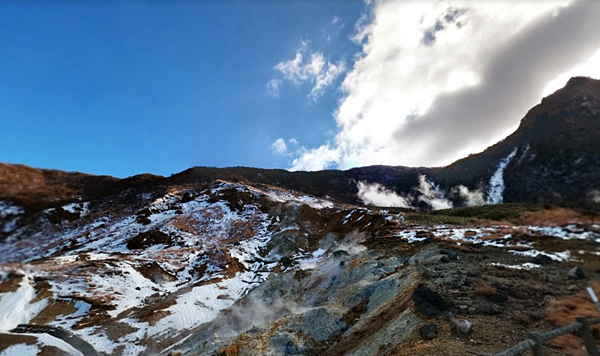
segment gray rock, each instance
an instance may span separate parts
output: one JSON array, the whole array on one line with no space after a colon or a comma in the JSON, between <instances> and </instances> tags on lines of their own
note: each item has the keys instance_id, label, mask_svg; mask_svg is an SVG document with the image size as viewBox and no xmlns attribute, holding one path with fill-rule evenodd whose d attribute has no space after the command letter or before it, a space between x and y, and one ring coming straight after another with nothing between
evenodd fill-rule
<instances>
[{"instance_id":1,"label":"gray rock","mask_svg":"<svg viewBox=\"0 0 600 356\"><path fill-rule=\"evenodd\" d=\"M486 303L481 305L476 309L476 313L483 315L497 315L501 314L503 310L502 309L499 305L492 303Z\"/></svg>"},{"instance_id":2,"label":"gray rock","mask_svg":"<svg viewBox=\"0 0 600 356\"><path fill-rule=\"evenodd\" d=\"M346 354L345 356L371 356L380 354L380 348L398 345L416 330L418 325L421 324L421 320L408 310L406 310L389 322L375 333L362 341L356 349Z\"/></svg>"},{"instance_id":3,"label":"gray rock","mask_svg":"<svg viewBox=\"0 0 600 356\"><path fill-rule=\"evenodd\" d=\"M486 298L491 301L495 303L502 303L508 300L508 297L505 295L501 293L497 293L489 295Z\"/></svg>"},{"instance_id":4,"label":"gray rock","mask_svg":"<svg viewBox=\"0 0 600 356\"><path fill-rule=\"evenodd\" d=\"M532 263L534 263L540 265L545 265L551 262L552 262L552 260L549 256L542 254L537 254L536 256L532 258Z\"/></svg>"},{"instance_id":5,"label":"gray rock","mask_svg":"<svg viewBox=\"0 0 600 356\"><path fill-rule=\"evenodd\" d=\"M340 319L330 313L324 308L315 308L305 313L303 317L303 323L305 331L318 342L324 341L342 333L348 326Z\"/></svg>"},{"instance_id":6,"label":"gray rock","mask_svg":"<svg viewBox=\"0 0 600 356\"><path fill-rule=\"evenodd\" d=\"M279 351L284 355L300 355L303 353L303 349L297 343L295 337L287 333L279 333L271 338L271 342L275 349Z\"/></svg>"},{"instance_id":7,"label":"gray rock","mask_svg":"<svg viewBox=\"0 0 600 356\"><path fill-rule=\"evenodd\" d=\"M434 324L429 324L419 328L419 333L421 337L425 340L429 340L435 338L437 335L437 326Z\"/></svg>"},{"instance_id":8,"label":"gray rock","mask_svg":"<svg viewBox=\"0 0 600 356\"><path fill-rule=\"evenodd\" d=\"M448 320L451 329L455 330L460 334L464 335L468 335L471 331L473 326L472 322L466 319L464 319L458 318L449 313Z\"/></svg>"},{"instance_id":9,"label":"gray rock","mask_svg":"<svg viewBox=\"0 0 600 356\"><path fill-rule=\"evenodd\" d=\"M347 251L343 250L337 250L333 252L332 255L333 258L346 258L350 255L349 254Z\"/></svg>"},{"instance_id":10,"label":"gray rock","mask_svg":"<svg viewBox=\"0 0 600 356\"><path fill-rule=\"evenodd\" d=\"M418 304L416 309L419 313L428 318L432 318L437 316L439 314L439 310L434 306L428 302L423 302L419 304Z\"/></svg>"},{"instance_id":11,"label":"gray rock","mask_svg":"<svg viewBox=\"0 0 600 356\"><path fill-rule=\"evenodd\" d=\"M573 268L568 272L568 277L574 279L584 279L585 277L585 273L581 267L578 266Z\"/></svg>"},{"instance_id":12,"label":"gray rock","mask_svg":"<svg viewBox=\"0 0 600 356\"><path fill-rule=\"evenodd\" d=\"M372 293L367 307L369 311L376 309L391 298L397 295L399 291L399 283L397 279L393 278L380 281L374 284L372 288Z\"/></svg>"},{"instance_id":13,"label":"gray rock","mask_svg":"<svg viewBox=\"0 0 600 356\"><path fill-rule=\"evenodd\" d=\"M420 272L422 278L426 279L430 279L434 276L431 270L425 268L425 269L422 270L421 273Z\"/></svg>"},{"instance_id":14,"label":"gray rock","mask_svg":"<svg viewBox=\"0 0 600 356\"><path fill-rule=\"evenodd\" d=\"M413 300L417 305L427 302L434 306L437 310L446 310L452 307L452 303L444 298L439 294L427 286L425 285L419 285L416 289L411 296Z\"/></svg>"}]
</instances>

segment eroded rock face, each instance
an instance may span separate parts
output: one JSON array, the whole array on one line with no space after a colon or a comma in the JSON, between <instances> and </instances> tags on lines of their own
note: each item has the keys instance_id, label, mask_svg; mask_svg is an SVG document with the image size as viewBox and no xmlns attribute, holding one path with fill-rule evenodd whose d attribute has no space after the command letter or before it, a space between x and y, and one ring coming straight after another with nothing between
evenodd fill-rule
<instances>
[{"instance_id":1,"label":"eroded rock face","mask_svg":"<svg viewBox=\"0 0 600 356\"><path fill-rule=\"evenodd\" d=\"M480 333L482 320L499 316L505 323L540 320L535 314L520 311L524 316L517 320L514 309L522 302L524 310L550 293L559 297L562 289L574 292L586 279L568 279L570 258L576 254L584 272L591 276L588 264L598 257L592 250L600 237L595 226L573 225L558 227L520 226L426 226L405 224L386 211L338 204L282 190L220 181L198 190L173 190L162 196L155 191L142 193L135 208L128 207L131 197L102 201L80 202L65 209L79 213L80 218L51 225L43 211L29 218L30 224L16 229L6 241L0 242L0 294L0 325L27 323L66 328L105 355L138 355L180 353L186 355L394 355L413 344L423 324L436 324L438 334L449 332L445 318L453 312L458 319L473 320L475 337ZM476 286L486 281L494 290L484 295L477 295ZM12 205L4 219L20 218L23 211ZM4 303L18 300L17 313L7 313ZM429 338L432 348L443 337ZM18 339L13 334L0 331L0 336Z\"/></svg>"},{"instance_id":2,"label":"eroded rock face","mask_svg":"<svg viewBox=\"0 0 600 356\"><path fill-rule=\"evenodd\" d=\"M160 352L188 336L196 327L212 331L204 341L210 341L212 352L228 345L221 340L287 317L296 331L274 334L272 347L283 352L297 352L341 336L350 327L344 318L347 310L378 292L374 308L393 296L372 288L373 277L392 272L397 263L387 266L377 263L349 268L350 260L367 249L359 243L366 237L378 235L386 219L364 208L339 206L331 202L274 188L260 188L249 185L217 182L199 190L172 190L162 196L153 191L140 193L138 203L132 208L130 196L107 197L106 200L68 204L59 210L78 214L78 219L62 219L55 224L46 210L29 217L29 224L16 229L5 241L0 241L0 262L7 271L1 275L5 293L12 293L24 303L23 315L0 312L3 326L10 328L19 323L43 323L72 330L103 354L130 355ZM339 304L339 291L362 280L371 281L355 288L362 293L355 302ZM23 214L23 209L11 206L1 218L8 219ZM214 343L214 335L224 335Z\"/></svg>"}]
</instances>

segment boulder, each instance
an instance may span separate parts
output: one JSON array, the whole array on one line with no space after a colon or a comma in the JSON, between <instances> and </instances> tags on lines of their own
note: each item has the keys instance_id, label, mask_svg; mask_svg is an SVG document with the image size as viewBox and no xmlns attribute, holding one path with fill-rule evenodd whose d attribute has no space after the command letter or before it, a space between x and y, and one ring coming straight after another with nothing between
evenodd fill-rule
<instances>
[{"instance_id":1,"label":"boulder","mask_svg":"<svg viewBox=\"0 0 600 356\"><path fill-rule=\"evenodd\" d=\"M427 302L437 309L442 311L450 309L452 307L452 303L444 298L439 294L426 285L421 284L417 288L412 294L412 298L415 304L419 305L425 302Z\"/></svg>"},{"instance_id":2,"label":"boulder","mask_svg":"<svg viewBox=\"0 0 600 356\"><path fill-rule=\"evenodd\" d=\"M584 279L585 277L585 273L581 267L577 266L569 270L568 275L569 278L574 279Z\"/></svg>"},{"instance_id":3,"label":"boulder","mask_svg":"<svg viewBox=\"0 0 600 356\"><path fill-rule=\"evenodd\" d=\"M505 295L500 293L497 293L486 296L486 298L490 301L491 301L495 303L502 303L508 300L508 297Z\"/></svg>"},{"instance_id":4,"label":"boulder","mask_svg":"<svg viewBox=\"0 0 600 356\"><path fill-rule=\"evenodd\" d=\"M552 260L549 256L542 254L537 254L537 255L533 257L531 262L535 264L541 265L545 265L551 262L552 262Z\"/></svg>"},{"instance_id":5,"label":"boulder","mask_svg":"<svg viewBox=\"0 0 600 356\"><path fill-rule=\"evenodd\" d=\"M437 326L434 324L429 324L423 326L419 328L419 335L425 340L429 340L435 338L437 335Z\"/></svg>"},{"instance_id":6,"label":"boulder","mask_svg":"<svg viewBox=\"0 0 600 356\"><path fill-rule=\"evenodd\" d=\"M417 312L428 318L432 318L437 316L439 314L439 310L431 304L427 302L423 302L423 303L417 305Z\"/></svg>"}]
</instances>

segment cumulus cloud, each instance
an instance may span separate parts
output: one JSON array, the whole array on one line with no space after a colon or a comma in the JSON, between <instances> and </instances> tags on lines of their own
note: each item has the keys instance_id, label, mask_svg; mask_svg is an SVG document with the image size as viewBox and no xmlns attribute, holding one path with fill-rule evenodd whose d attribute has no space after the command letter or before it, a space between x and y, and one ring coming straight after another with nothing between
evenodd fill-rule
<instances>
[{"instance_id":1,"label":"cumulus cloud","mask_svg":"<svg viewBox=\"0 0 600 356\"><path fill-rule=\"evenodd\" d=\"M403 197L392 191L376 183L372 184L367 184L363 182L358 182L357 187L359 191L358 196L364 203L382 207L394 207L411 208L410 202L407 198Z\"/></svg>"},{"instance_id":2,"label":"cumulus cloud","mask_svg":"<svg viewBox=\"0 0 600 356\"><path fill-rule=\"evenodd\" d=\"M270 146L272 151L277 154L283 155L287 154L287 146L284 139L282 138L278 138L273 142L271 146Z\"/></svg>"},{"instance_id":3,"label":"cumulus cloud","mask_svg":"<svg viewBox=\"0 0 600 356\"><path fill-rule=\"evenodd\" d=\"M319 75L325 63L322 53L314 53L310 56L310 60L306 63L303 63L303 55L299 50L296 54L294 59L284 62L278 63L274 68L283 74L284 78L292 81L297 84Z\"/></svg>"},{"instance_id":4,"label":"cumulus cloud","mask_svg":"<svg viewBox=\"0 0 600 356\"><path fill-rule=\"evenodd\" d=\"M330 86L346 69L343 61L339 61L334 63L326 60L323 53L319 52L315 52L308 55L308 60L305 60L308 53L308 41L303 41L295 54L294 58L287 61L283 61L274 66L275 70L281 73L284 79L290 81L295 84L299 85L305 82L309 82L313 85L312 89L308 95L309 99L315 100L322 95L326 87ZM279 96L279 88L282 82L280 79L273 79L267 83L267 92L272 95L272 92L276 92Z\"/></svg>"},{"instance_id":5,"label":"cumulus cloud","mask_svg":"<svg viewBox=\"0 0 600 356\"><path fill-rule=\"evenodd\" d=\"M325 167L327 167L338 161L340 155L337 149L333 149L327 144L316 149L308 150L304 147L301 147L299 157L294 159L290 171L304 170L307 171L314 171L321 170Z\"/></svg>"},{"instance_id":6,"label":"cumulus cloud","mask_svg":"<svg viewBox=\"0 0 600 356\"><path fill-rule=\"evenodd\" d=\"M549 83L562 75L587 74L571 70L597 71L600 66L600 54L593 57L600 49L600 2L594 0L506 2L444 1L381 1L368 5L368 10L358 23L354 41L362 45L362 50L341 86L344 96L334 114L338 127L338 132L333 142L305 151L293 163L292 170L313 170L336 166L343 169L374 164L421 166L444 165L469 154L480 151L514 131L527 110L537 104Z\"/></svg>"}]
</instances>

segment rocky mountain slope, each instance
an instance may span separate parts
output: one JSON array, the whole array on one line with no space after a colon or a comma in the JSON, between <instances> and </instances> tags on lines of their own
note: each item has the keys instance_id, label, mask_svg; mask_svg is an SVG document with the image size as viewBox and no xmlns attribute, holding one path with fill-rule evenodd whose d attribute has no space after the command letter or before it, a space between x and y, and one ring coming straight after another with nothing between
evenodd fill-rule
<instances>
[{"instance_id":1,"label":"rocky mountain slope","mask_svg":"<svg viewBox=\"0 0 600 356\"><path fill-rule=\"evenodd\" d=\"M446 199L454 206L471 205L503 201L515 202L551 203L574 207L596 209L600 203L600 138L600 80L583 77L574 77L564 87L545 99L526 114L517 130L507 138L482 152L460 160L446 167L437 168L376 166L356 168L345 171L331 170L316 172L293 172L242 167L221 168L195 167L166 178L147 174L124 179L48 170L41 170L23 166L0 164L0 199L13 201L28 210L38 210L78 199L92 199L129 190L158 189L165 191L174 186L195 186L221 179L243 183L268 184L343 203L353 204L369 202L357 182L365 183L365 187L384 188L403 197L406 206L428 209L437 208L430 201L432 197ZM428 200L420 198L427 194L431 195Z\"/></svg>"},{"instance_id":2,"label":"rocky mountain slope","mask_svg":"<svg viewBox=\"0 0 600 356\"><path fill-rule=\"evenodd\" d=\"M593 279L593 270L600 267L600 227L597 220L576 214L567 217L570 223L559 227L503 223L454 226L414 224L402 213L336 203L272 187L217 181L200 190L172 190L166 193L136 192L68 204L26 216L22 208L4 202L3 221L9 221L8 236L0 245L0 350L9 356L22 351L31 354L84 354L80 343L66 343L35 327L57 327L71 332L101 355L155 355L181 352L190 355L388 355L421 354L421 348L441 352L452 343L455 355L474 354L507 346L524 334L520 313L525 313L529 327L550 327L554 324L545 316L545 309L585 287L586 278L570 279L568 270L575 266L584 266L583 273ZM470 319L478 327L466 340L453 334L444 318L448 310ZM417 334L420 327L427 324L439 326L439 337L424 345ZM501 343L494 339L497 332L508 332ZM29 222L25 225L13 223L22 218ZM492 289L481 295L477 288ZM540 221L533 212L529 220ZM499 329L494 320L503 320Z\"/></svg>"},{"instance_id":3,"label":"rocky mountain slope","mask_svg":"<svg viewBox=\"0 0 600 356\"><path fill-rule=\"evenodd\" d=\"M346 171L294 172L245 168L194 168L169 177L142 175L125 179L37 169L15 165L0 165L0 356L27 355L471 355L499 351L525 338L528 331L564 326L577 316L598 314L583 291L588 283L599 289L593 272L600 268L600 220L597 216L600 163L598 139L600 82L586 78L576 78L528 113L515 133L487 150L443 168L367 167ZM552 342L549 355L580 355L582 350L578 339L571 336ZM509 204L502 202L551 202L588 208L584 214L569 209ZM427 210L486 204L434 212L420 212L414 208Z\"/></svg>"}]
</instances>

